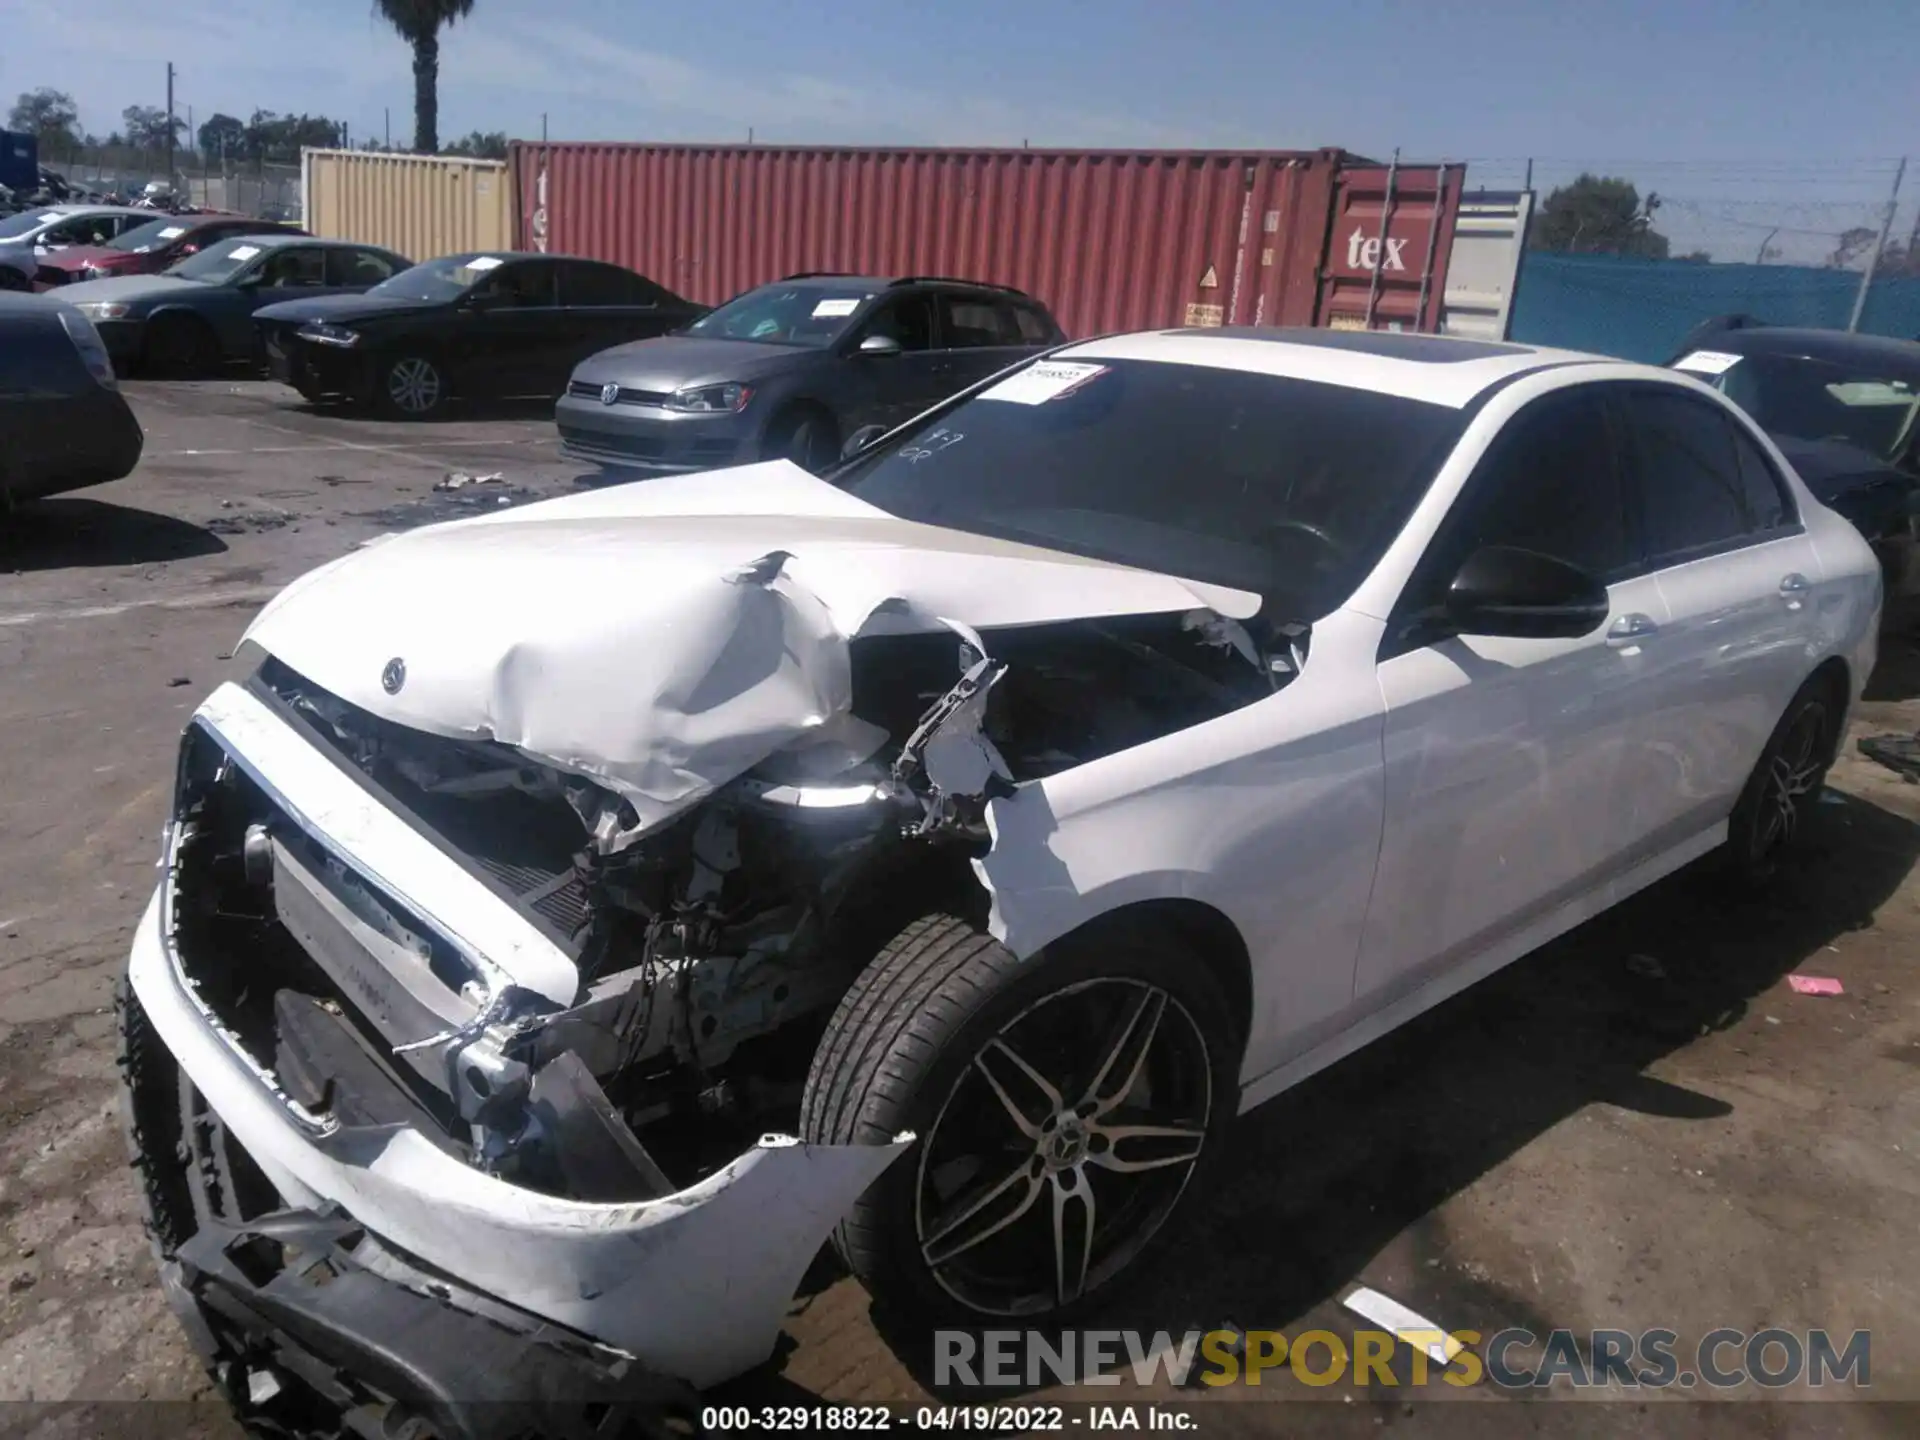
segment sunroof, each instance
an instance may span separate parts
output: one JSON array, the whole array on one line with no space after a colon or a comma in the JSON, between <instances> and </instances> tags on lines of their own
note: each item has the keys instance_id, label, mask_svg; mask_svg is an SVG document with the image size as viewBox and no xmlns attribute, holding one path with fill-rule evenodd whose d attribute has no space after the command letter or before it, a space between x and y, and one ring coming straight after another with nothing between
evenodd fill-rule
<instances>
[{"instance_id":1,"label":"sunroof","mask_svg":"<svg viewBox=\"0 0 1920 1440\"><path fill-rule=\"evenodd\" d=\"M1527 347L1406 332L1378 331L1348 331L1294 327L1221 326L1170 332L1185 336L1230 338L1335 349L1415 362L1443 364L1530 353Z\"/></svg>"}]
</instances>

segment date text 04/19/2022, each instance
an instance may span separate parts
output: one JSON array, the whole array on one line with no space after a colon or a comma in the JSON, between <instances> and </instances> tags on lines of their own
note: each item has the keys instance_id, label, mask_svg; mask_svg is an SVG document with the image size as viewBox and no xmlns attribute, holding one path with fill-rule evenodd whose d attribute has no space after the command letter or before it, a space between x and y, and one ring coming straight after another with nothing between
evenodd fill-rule
<instances>
[{"instance_id":1,"label":"date text 04/19/2022","mask_svg":"<svg viewBox=\"0 0 1920 1440\"><path fill-rule=\"evenodd\" d=\"M1148 1405L1093 1405L1072 1416L1058 1405L925 1405L912 1408L868 1405L728 1406L707 1407L702 1414L702 1427L708 1431L875 1432L927 1433L969 1431L990 1434L1064 1432L1074 1428L1092 1431L1190 1431L1197 1428L1196 1418L1185 1408Z\"/></svg>"}]
</instances>

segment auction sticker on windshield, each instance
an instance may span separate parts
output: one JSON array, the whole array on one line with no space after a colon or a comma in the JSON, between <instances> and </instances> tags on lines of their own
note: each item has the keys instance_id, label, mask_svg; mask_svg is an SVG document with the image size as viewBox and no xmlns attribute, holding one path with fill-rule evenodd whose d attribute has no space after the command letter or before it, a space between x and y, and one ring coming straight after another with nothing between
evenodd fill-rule
<instances>
[{"instance_id":1,"label":"auction sticker on windshield","mask_svg":"<svg viewBox=\"0 0 1920 1440\"><path fill-rule=\"evenodd\" d=\"M187 232L185 227L165 227L158 234L159 239L174 239Z\"/></svg>"},{"instance_id":2,"label":"auction sticker on windshield","mask_svg":"<svg viewBox=\"0 0 1920 1440\"><path fill-rule=\"evenodd\" d=\"M1053 361L1037 363L1010 376L982 392L978 398L1030 405L1039 405L1072 393L1108 371L1108 367L1096 364Z\"/></svg>"},{"instance_id":3,"label":"auction sticker on windshield","mask_svg":"<svg viewBox=\"0 0 1920 1440\"><path fill-rule=\"evenodd\" d=\"M471 260L460 268L471 271L483 272L492 270L499 267L503 262L499 257L489 256L482 256Z\"/></svg>"},{"instance_id":4,"label":"auction sticker on windshield","mask_svg":"<svg viewBox=\"0 0 1920 1440\"><path fill-rule=\"evenodd\" d=\"M238 261L243 261L251 259L261 253L260 247L249 245L235 248L228 253L228 258Z\"/></svg>"},{"instance_id":5,"label":"auction sticker on windshield","mask_svg":"<svg viewBox=\"0 0 1920 1440\"><path fill-rule=\"evenodd\" d=\"M820 300L812 311L812 318L840 318L852 315L862 302L860 298L833 298Z\"/></svg>"},{"instance_id":6,"label":"auction sticker on windshield","mask_svg":"<svg viewBox=\"0 0 1920 1440\"><path fill-rule=\"evenodd\" d=\"M1693 351L1673 365L1675 369L1709 375L1721 375L1739 362L1742 357L1736 354L1705 350Z\"/></svg>"}]
</instances>

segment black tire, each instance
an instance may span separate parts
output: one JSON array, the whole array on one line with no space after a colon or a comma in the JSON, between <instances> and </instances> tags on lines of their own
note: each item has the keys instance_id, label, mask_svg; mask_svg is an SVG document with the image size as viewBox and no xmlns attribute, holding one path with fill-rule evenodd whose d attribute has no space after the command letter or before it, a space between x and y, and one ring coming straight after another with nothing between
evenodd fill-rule
<instances>
[{"instance_id":1,"label":"black tire","mask_svg":"<svg viewBox=\"0 0 1920 1440\"><path fill-rule=\"evenodd\" d=\"M762 449L763 459L787 458L811 473L820 473L838 457L838 427L830 415L816 406L796 406L777 417L769 427Z\"/></svg>"},{"instance_id":2,"label":"black tire","mask_svg":"<svg viewBox=\"0 0 1920 1440\"><path fill-rule=\"evenodd\" d=\"M1804 825L1809 810L1816 802L1834 755L1842 704L1836 680L1819 673L1803 684L1786 707L1740 795L1730 819L1728 838L1721 855L1723 870L1739 883L1759 884L1775 874Z\"/></svg>"},{"instance_id":3,"label":"black tire","mask_svg":"<svg viewBox=\"0 0 1920 1440\"><path fill-rule=\"evenodd\" d=\"M378 411L389 418L409 420L425 420L443 413L450 394L450 386L444 365L438 357L424 352L408 351L380 357L373 366L372 398Z\"/></svg>"},{"instance_id":4,"label":"black tire","mask_svg":"<svg viewBox=\"0 0 1920 1440\"><path fill-rule=\"evenodd\" d=\"M845 1215L832 1236L836 1249L882 1310L913 1324L977 1324L1017 1314L1023 1323L1067 1323L1151 1272L1217 1162L1236 1107L1239 1042L1217 982L1173 936L1148 928L1107 927L1096 942L1057 947L1024 961L964 919L938 914L916 920L885 946L844 995L815 1053L800 1109L800 1132L810 1143L882 1143L909 1129L920 1138ZM1106 1132L1132 1108L1141 1077L1183 1117L1171 1159L1137 1152L1124 1158ZM1053 1101L1008 1066L1002 1043L1033 1049L1029 1074L1055 1074ZM1017 1217L970 1239L968 1215L991 1221L999 1211L977 1197L1001 1190ZM1136 1063L1124 1057L1127 1017L1148 1016L1146 1049ZM1076 1203L1094 1226L1071 1222L1063 1245L1060 1218ZM1128 1146L1152 1145L1128 1116ZM1007 1079L981 1081L987 1053ZM1078 1238L1080 1286L1067 1277ZM997 1123L1009 1144L981 1139ZM1116 1098L1107 1075L1129 1073ZM942 1172L960 1177L942 1195Z\"/></svg>"},{"instance_id":5,"label":"black tire","mask_svg":"<svg viewBox=\"0 0 1920 1440\"><path fill-rule=\"evenodd\" d=\"M223 355L217 338L206 323L191 315L173 314L156 317L149 325L143 348L143 360L153 373L169 379L197 379L214 374L221 366Z\"/></svg>"}]
</instances>

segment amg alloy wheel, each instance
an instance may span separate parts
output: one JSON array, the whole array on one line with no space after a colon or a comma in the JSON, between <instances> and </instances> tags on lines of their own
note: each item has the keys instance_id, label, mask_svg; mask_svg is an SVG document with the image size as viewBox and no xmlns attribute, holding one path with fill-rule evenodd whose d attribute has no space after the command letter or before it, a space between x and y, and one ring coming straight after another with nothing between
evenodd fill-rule
<instances>
[{"instance_id":1,"label":"amg alloy wheel","mask_svg":"<svg viewBox=\"0 0 1920 1440\"><path fill-rule=\"evenodd\" d=\"M939 1284L968 1308L987 1314L1022 1315L1068 1306L1126 1266L1152 1238L1189 1182L1206 1143L1212 1100L1207 1045L1189 1013L1163 989L1143 981L1107 978L1070 986L1029 1007L976 1050L919 1149L915 1222L922 1258ZM1091 1056L1083 1044L1089 1034L1103 1037ZM1021 1052L1047 1057L1036 1067Z\"/></svg>"},{"instance_id":2,"label":"amg alloy wheel","mask_svg":"<svg viewBox=\"0 0 1920 1440\"><path fill-rule=\"evenodd\" d=\"M1726 860L1736 877L1757 882L1772 874L1797 837L1821 789L1835 751L1835 728L1839 719L1834 682L1818 674L1803 685L1786 708L1747 783L1729 821Z\"/></svg>"},{"instance_id":3,"label":"amg alloy wheel","mask_svg":"<svg viewBox=\"0 0 1920 1440\"><path fill-rule=\"evenodd\" d=\"M846 994L816 1052L801 1115L802 1134L814 1142L865 1143L910 1129L920 1137L912 1161L884 1173L835 1232L835 1246L882 1306L917 1318L1062 1317L1104 1301L1120 1284L1140 1274L1177 1228L1177 1214L1220 1149L1233 1109L1238 1041L1211 973L1171 932L1109 930L1101 939L1021 960L963 919L938 914L916 922L883 949Z\"/></svg>"}]
</instances>

